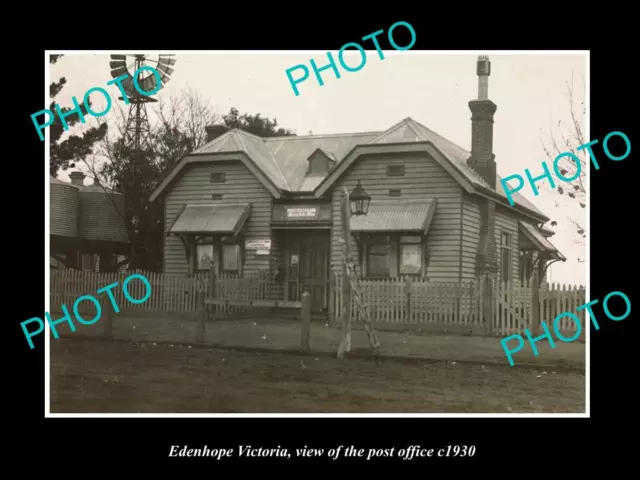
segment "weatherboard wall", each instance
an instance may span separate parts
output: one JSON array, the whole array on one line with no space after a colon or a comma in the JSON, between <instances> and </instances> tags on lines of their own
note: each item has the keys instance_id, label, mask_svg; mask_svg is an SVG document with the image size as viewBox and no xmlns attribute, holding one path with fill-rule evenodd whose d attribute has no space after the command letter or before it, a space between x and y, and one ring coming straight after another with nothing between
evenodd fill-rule
<instances>
[{"instance_id":1,"label":"weatherboard wall","mask_svg":"<svg viewBox=\"0 0 640 480\"><path fill-rule=\"evenodd\" d=\"M342 234L342 226L340 212L341 187L346 186L350 192L360 180L365 191L374 199L397 200L437 198L436 212L427 233L425 254L427 258L426 277L433 281L458 281L460 274L461 227L461 187L437 162L425 153L412 153L410 154L396 154L362 155L338 180L332 190L333 216L331 266L338 272L342 272L342 248L339 242ZM389 165L404 165L404 175L392 176L387 175ZM400 196L390 196L390 190L400 190ZM351 247L353 252L357 252L356 242L352 240Z\"/></svg>"},{"instance_id":2,"label":"weatherboard wall","mask_svg":"<svg viewBox=\"0 0 640 480\"><path fill-rule=\"evenodd\" d=\"M176 216L185 204L252 203L252 211L246 225L245 240L258 240L271 238L270 227L272 196L255 176L238 160L195 164L188 167L169 189L165 199L165 233L169 230ZM187 260L182 242L178 237L171 236L166 238L164 249L164 272L168 274L180 274L187 275L189 272ZM243 274L248 275L264 269L270 269L270 255L257 255L252 251L246 251L243 260ZM211 173L224 173L225 179L224 183L211 183ZM213 195L222 195L221 199L213 200Z\"/></svg>"}]
</instances>

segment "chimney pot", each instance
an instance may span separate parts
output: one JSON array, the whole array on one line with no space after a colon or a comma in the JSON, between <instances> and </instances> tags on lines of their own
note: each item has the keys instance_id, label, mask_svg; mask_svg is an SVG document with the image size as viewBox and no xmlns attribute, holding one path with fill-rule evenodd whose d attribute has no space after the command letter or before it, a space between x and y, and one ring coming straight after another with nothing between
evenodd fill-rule
<instances>
[{"instance_id":1,"label":"chimney pot","mask_svg":"<svg viewBox=\"0 0 640 480\"><path fill-rule=\"evenodd\" d=\"M227 126L219 124L215 124L213 125L209 125L205 127L206 132L207 136L207 143L217 138L225 133L230 130Z\"/></svg>"},{"instance_id":2,"label":"chimney pot","mask_svg":"<svg viewBox=\"0 0 640 480\"><path fill-rule=\"evenodd\" d=\"M84 183L85 174L83 172L79 171L74 171L69 174L69 176L73 185L78 185L82 186Z\"/></svg>"}]
</instances>

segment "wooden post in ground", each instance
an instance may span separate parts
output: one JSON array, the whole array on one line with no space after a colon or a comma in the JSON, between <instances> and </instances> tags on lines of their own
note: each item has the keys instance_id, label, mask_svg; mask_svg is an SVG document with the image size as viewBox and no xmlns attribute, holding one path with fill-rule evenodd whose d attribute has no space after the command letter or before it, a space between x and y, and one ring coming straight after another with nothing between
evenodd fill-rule
<instances>
[{"instance_id":1,"label":"wooden post in ground","mask_svg":"<svg viewBox=\"0 0 640 480\"><path fill-rule=\"evenodd\" d=\"M494 333L494 303L494 288L495 286L493 277L485 273L481 278L481 282L483 283L483 317L485 324L485 331L486 335L490 335Z\"/></svg>"},{"instance_id":2,"label":"wooden post in ground","mask_svg":"<svg viewBox=\"0 0 640 480\"><path fill-rule=\"evenodd\" d=\"M344 353L350 351L351 341L351 287L350 280L347 269L347 264L351 258L351 241L350 220L351 214L349 204L349 197L347 188L343 187L341 198L341 205L342 241L344 242L342 251L343 255L342 268L342 313L341 317L342 331L342 337L337 356L340 359L344 358Z\"/></svg>"},{"instance_id":3,"label":"wooden post in ground","mask_svg":"<svg viewBox=\"0 0 640 480\"><path fill-rule=\"evenodd\" d=\"M411 299L412 281L410 277L407 277L404 287L405 291L406 299L406 317L405 321L408 323L412 323L412 319L411 304L412 304Z\"/></svg>"},{"instance_id":4,"label":"wooden post in ground","mask_svg":"<svg viewBox=\"0 0 640 480\"><path fill-rule=\"evenodd\" d=\"M196 343L201 344L205 342L206 322L207 318L206 312L205 297L205 292L200 289L197 293L197 306L198 304L197 312L196 339Z\"/></svg>"},{"instance_id":5,"label":"wooden post in ground","mask_svg":"<svg viewBox=\"0 0 640 480\"><path fill-rule=\"evenodd\" d=\"M331 327L335 326L335 309L336 311L335 302L335 274L332 270L329 274L328 293L328 317L327 319L328 323Z\"/></svg>"},{"instance_id":6,"label":"wooden post in ground","mask_svg":"<svg viewBox=\"0 0 640 480\"><path fill-rule=\"evenodd\" d=\"M305 291L301 297L302 302L301 317L301 348L303 351L310 352L310 331L311 309L311 300L309 292Z\"/></svg>"},{"instance_id":7,"label":"wooden post in ground","mask_svg":"<svg viewBox=\"0 0 640 480\"><path fill-rule=\"evenodd\" d=\"M530 330L533 335L537 336L539 332L541 324L540 305L540 278L538 269L535 268L531 283L531 321Z\"/></svg>"},{"instance_id":8,"label":"wooden post in ground","mask_svg":"<svg viewBox=\"0 0 640 480\"><path fill-rule=\"evenodd\" d=\"M103 332L103 336L107 338L112 338L112 329L113 315L111 302L109 298L105 295L102 299L101 303L102 313L102 319L104 328Z\"/></svg>"}]
</instances>

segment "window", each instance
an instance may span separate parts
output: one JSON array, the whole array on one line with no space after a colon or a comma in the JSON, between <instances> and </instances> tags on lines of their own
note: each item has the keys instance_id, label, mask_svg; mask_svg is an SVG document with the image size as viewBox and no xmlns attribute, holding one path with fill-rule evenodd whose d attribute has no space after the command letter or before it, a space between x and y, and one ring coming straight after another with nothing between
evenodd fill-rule
<instances>
[{"instance_id":1,"label":"window","mask_svg":"<svg viewBox=\"0 0 640 480\"><path fill-rule=\"evenodd\" d=\"M404 176L405 174L405 166L403 165L388 165L387 168L387 176Z\"/></svg>"},{"instance_id":2,"label":"window","mask_svg":"<svg viewBox=\"0 0 640 480\"><path fill-rule=\"evenodd\" d=\"M401 190L399 189L390 189L389 192L389 196L401 196Z\"/></svg>"},{"instance_id":3,"label":"window","mask_svg":"<svg viewBox=\"0 0 640 480\"><path fill-rule=\"evenodd\" d=\"M219 267L217 270L222 273L239 273L241 266L241 245L238 243L227 243L223 237L220 249L214 249L213 238L205 238L200 240L196 245L196 271L201 272L210 271L213 264L215 251L217 250L218 254Z\"/></svg>"},{"instance_id":4,"label":"window","mask_svg":"<svg viewBox=\"0 0 640 480\"><path fill-rule=\"evenodd\" d=\"M507 283L511 281L512 265L511 244L512 238L510 233L502 232L501 234L500 257L500 264L501 268L500 273L502 283Z\"/></svg>"},{"instance_id":5,"label":"window","mask_svg":"<svg viewBox=\"0 0 640 480\"><path fill-rule=\"evenodd\" d=\"M422 275L424 270L423 265L424 261L423 242L423 237L419 235L406 236L397 234L387 236L373 235L364 239L366 259L364 259L365 273L366 277L375 278L384 278L408 275Z\"/></svg>"},{"instance_id":6,"label":"window","mask_svg":"<svg viewBox=\"0 0 640 480\"><path fill-rule=\"evenodd\" d=\"M520 276L519 274L520 281L530 281L533 271L533 251L520 251L520 263L519 268Z\"/></svg>"},{"instance_id":7,"label":"window","mask_svg":"<svg viewBox=\"0 0 640 480\"><path fill-rule=\"evenodd\" d=\"M401 236L399 242L399 275L420 275L422 268L422 244L420 236Z\"/></svg>"},{"instance_id":8,"label":"window","mask_svg":"<svg viewBox=\"0 0 640 480\"><path fill-rule=\"evenodd\" d=\"M213 261L213 244L197 244L196 247L196 271L209 271L212 265Z\"/></svg>"},{"instance_id":9,"label":"window","mask_svg":"<svg viewBox=\"0 0 640 480\"><path fill-rule=\"evenodd\" d=\"M212 199L215 200L222 200L223 197L222 194L212 194Z\"/></svg>"},{"instance_id":10,"label":"window","mask_svg":"<svg viewBox=\"0 0 640 480\"><path fill-rule=\"evenodd\" d=\"M82 254L81 257L81 269L87 271L95 271L94 255L90 254Z\"/></svg>"},{"instance_id":11,"label":"window","mask_svg":"<svg viewBox=\"0 0 640 480\"><path fill-rule=\"evenodd\" d=\"M211 183L224 183L225 181L225 174L223 173L211 173L210 180Z\"/></svg>"},{"instance_id":12,"label":"window","mask_svg":"<svg viewBox=\"0 0 640 480\"><path fill-rule=\"evenodd\" d=\"M238 273L240 269L240 245L234 244L222 244L221 251L221 259L222 271L226 273Z\"/></svg>"},{"instance_id":13,"label":"window","mask_svg":"<svg viewBox=\"0 0 640 480\"><path fill-rule=\"evenodd\" d=\"M390 257L391 252L390 237L386 236L387 237L377 237L373 239L368 243L367 250L366 267L367 265L367 276L374 277L390 277Z\"/></svg>"}]
</instances>

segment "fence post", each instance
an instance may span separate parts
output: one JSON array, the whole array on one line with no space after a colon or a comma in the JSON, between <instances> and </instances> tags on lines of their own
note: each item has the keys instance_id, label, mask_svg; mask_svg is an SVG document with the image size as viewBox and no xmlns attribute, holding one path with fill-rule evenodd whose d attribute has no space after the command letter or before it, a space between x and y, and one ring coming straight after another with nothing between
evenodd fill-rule
<instances>
[{"instance_id":1,"label":"fence post","mask_svg":"<svg viewBox=\"0 0 640 480\"><path fill-rule=\"evenodd\" d=\"M335 301L335 287L336 289L335 280L335 275L332 270L329 275L328 300L328 323L331 327L335 327L335 312L336 308Z\"/></svg>"},{"instance_id":2,"label":"fence post","mask_svg":"<svg viewBox=\"0 0 640 480\"><path fill-rule=\"evenodd\" d=\"M531 285L531 331L534 335L538 335L541 323L540 312L540 281L537 268L534 272Z\"/></svg>"},{"instance_id":3,"label":"fence post","mask_svg":"<svg viewBox=\"0 0 640 480\"><path fill-rule=\"evenodd\" d=\"M405 280L406 300L406 313L407 317L405 321L408 323L411 323L412 314L411 309L411 297L412 281L410 277L407 277L406 282Z\"/></svg>"},{"instance_id":4,"label":"fence post","mask_svg":"<svg viewBox=\"0 0 640 480\"><path fill-rule=\"evenodd\" d=\"M493 305L494 299L494 282L492 276L485 274L480 278L484 285L483 286L483 310L482 314L485 322L485 331L486 335L490 335L494 333L493 331L494 311Z\"/></svg>"},{"instance_id":5,"label":"fence post","mask_svg":"<svg viewBox=\"0 0 640 480\"><path fill-rule=\"evenodd\" d=\"M112 338L112 326L113 320L111 300L106 297L103 297L101 302L102 304L101 309L102 307L103 323L104 327L103 336L107 338Z\"/></svg>"},{"instance_id":6,"label":"fence post","mask_svg":"<svg viewBox=\"0 0 640 480\"><path fill-rule=\"evenodd\" d=\"M196 294L197 302L197 315L196 338L196 343L204 343L205 339L206 319L206 306L204 301L205 297L205 292L199 289Z\"/></svg>"},{"instance_id":7,"label":"fence post","mask_svg":"<svg viewBox=\"0 0 640 480\"><path fill-rule=\"evenodd\" d=\"M301 321L301 349L306 352L310 351L310 330L311 308L311 301L309 292L305 291L301 297L302 302Z\"/></svg>"}]
</instances>

